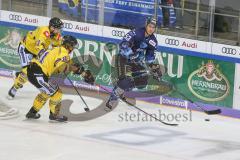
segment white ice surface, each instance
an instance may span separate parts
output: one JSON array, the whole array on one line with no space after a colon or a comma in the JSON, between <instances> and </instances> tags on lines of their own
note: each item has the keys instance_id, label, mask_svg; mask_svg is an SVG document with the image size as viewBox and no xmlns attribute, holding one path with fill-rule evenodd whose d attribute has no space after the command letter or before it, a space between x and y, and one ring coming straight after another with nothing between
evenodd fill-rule
<instances>
[{"instance_id":1,"label":"white ice surface","mask_svg":"<svg viewBox=\"0 0 240 160\"><path fill-rule=\"evenodd\" d=\"M122 122L119 116L126 113L137 114L136 110L122 103L113 111L103 116L93 120L87 121L70 122L61 124L48 122L48 116L49 110L46 104L41 111L42 119L31 121L25 119L25 115L30 108L34 99L38 92L38 90L28 83L24 88L19 91L15 99L10 101L5 98L8 90L12 84L12 79L8 78L0 77L0 100L6 105L20 109L20 117L13 119L0 121L0 160L105 160L109 159L118 160L217 160L240 160L240 120L221 116L208 116L199 112L192 112L192 121L183 122L177 127L166 126L158 122L134 122L126 121ZM175 113L186 114L190 111L138 101L137 105L148 112L157 113L158 108L165 113ZM76 113L83 112L82 104L77 96L71 96L67 95L66 97L75 100L70 111ZM96 106L100 100L88 97L84 97L89 105L92 107ZM205 118L211 118L209 122L204 121Z\"/></svg>"}]
</instances>

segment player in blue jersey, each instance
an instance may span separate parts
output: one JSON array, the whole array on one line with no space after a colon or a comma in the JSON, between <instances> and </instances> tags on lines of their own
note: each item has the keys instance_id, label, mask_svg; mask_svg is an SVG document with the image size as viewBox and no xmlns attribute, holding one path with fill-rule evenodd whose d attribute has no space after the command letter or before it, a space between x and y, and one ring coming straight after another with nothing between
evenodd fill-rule
<instances>
[{"instance_id":1,"label":"player in blue jersey","mask_svg":"<svg viewBox=\"0 0 240 160\"><path fill-rule=\"evenodd\" d=\"M155 51L157 47L157 40L154 34L156 29L157 23L155 18L147 18L145 27L140 28L132 30L126 34L119 45L119 53L116 57L116 65L118 76L118 80L106 104L107 109L111 109L118 100L120 98L124 99L124 92L130 91L134 88L143 88L147 86L148 80L148 75L145 73L150 73L155 78L159 79L162 75L159 65L154 63L155 59Z\"/></svg>"}]
</instances>

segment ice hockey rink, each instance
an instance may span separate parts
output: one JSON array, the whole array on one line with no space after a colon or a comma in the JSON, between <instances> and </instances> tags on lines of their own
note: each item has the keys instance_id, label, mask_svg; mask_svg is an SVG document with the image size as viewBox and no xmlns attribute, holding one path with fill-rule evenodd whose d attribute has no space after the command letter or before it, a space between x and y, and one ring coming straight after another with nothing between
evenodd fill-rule
<instances>
[{"instance_id":1,"label":"ice hockey rink","mask_svg":"<svg viewBox=\"0 0 240 160\"><path fill-rule=\"evenodd\" d=\"M137 110L134 109L121 102L116 109L98 118L87 121L70 121L66 123L49 123L48 118L49 111L47 103L39 113L43 116L38 120L26 120L25 115L30 108L34 98L39 91L28 83L23 89L18 92L16 99L10 101L6 98L7 92L12 84L12 78L0 77L0 97L1 105L18 108L21 114L16 118L4 120L0 120L0 160L82 160L104 160L108 159L121 160L185 160L240 160L240 120L217 115L209 116L197 111L192 111L192 117L191 121L179 122L179 126L175 127L171 126L167 126L155 121L129 121L121 119L120 115L127 113L137 114ZM160 110L166 113L172 114L176 113L185 114L190 114L188 110L154 104L141 101L137 101L138 106L150 113L154 113ZM84 112L83 108L83 104L78 96L64 95L63 99L68 98L74 101L70 109L72 113L77 113ZM92 109L100 103L100 100L85 96L83 97ZM211 121L204 121L207 117Z\"/></svg>"}]
</instances>

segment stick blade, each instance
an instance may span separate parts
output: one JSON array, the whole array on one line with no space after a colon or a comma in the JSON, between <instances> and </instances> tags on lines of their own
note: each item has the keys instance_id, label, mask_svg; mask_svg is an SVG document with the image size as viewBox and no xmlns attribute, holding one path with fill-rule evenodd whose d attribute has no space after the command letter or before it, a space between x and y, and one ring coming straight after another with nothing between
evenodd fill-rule
<instances>
[{"instance_id":1,"label":"stick blade","mask_svg":"<svg viewBox=\"0 0 240 160\"><path fill-rule=\"evenodd\" d=\"M90 112L90 109L88 108L84 108L84 109L86 112Z\"/></svg>"},{"instance_id":2,"label":"stick blade","mask_svg":"<svg viewBox=\"0 0 240 160\"><path fill-rule=\"evenodd\" d=\"M129 102L124 98L121 98L121 100L130 106L131 106L141 111L147 115L153 118L163 124L170 126L177 126L180 124L174 124L165 122L160 119L156 118L157 117L152 117L151 114L146 113L146 112L135 105Z\"/></svg>"},{"instance_id":3,"label":"stick blade","mask_svg":"<svg viewBox=\"0 0 240 160\"><path fill-rule=\"evenodd\" d=\"M221 109L217 109L215 110L205 111L203 111L209 115L220 114L221 113Z\"/></svg>"},{"instance_id":4,"label":"stick blade","mask_svg":"<svg viewBox=\"0 0 240 160\"><path fill-rule=\"evenodd\" d=\"M180 124L176 124L168 123L162 121L163 124L171 126L178 126Z\"/></svg>"}]
</instances>

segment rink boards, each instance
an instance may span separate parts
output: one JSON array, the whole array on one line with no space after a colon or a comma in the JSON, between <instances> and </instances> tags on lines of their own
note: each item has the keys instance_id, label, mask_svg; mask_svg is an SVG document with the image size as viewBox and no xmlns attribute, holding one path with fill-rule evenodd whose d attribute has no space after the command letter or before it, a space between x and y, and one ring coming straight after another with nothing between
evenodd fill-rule
<instances>
[{"instance_id":1,"label":"rink boards","mask_svg":"<svg viewBox=\"0 0 240 160\"><path fill-rule=\"evenodd\" d=\"M219 106L222 107L224 115L231 116L239 118L239 111L231 109L240 109L240 105L237 100L240 98L239 91L239 68L239 55L240 51L239 47L213 43L175 37L161 35L157 35L158 42L159 42L157 58L158 62L169 68L166 78L172 80L182 92L195 101L202 103L208 108ZM102 67L97 78L97 82L107 86L111 86L110 78L111 72L110 68L115 66L112 63L112 56L116 54L117 51L108 52L103 49L106 42L118 42L128 31L128 30L92 24L69 21L64 20L65 23L64 34L71 34L76 36L80 44L79 49L75 51L75 56L93 54L102 61ZM1 11L0 24L1 31L0 32L0 67L1 68L0 74L7 76L9 75L9 70L15 70L19 69L18 54L17 56L16 49L19 41L26 32L33 29L37 26L48 24L49 18L45 17L5 11ZM195 108L189 102L182 100L176 93L168 96L160 96L156 95L145 100L160 104L176 106L186 108ZM101 61L97 61L95 65L99 65ZM199 72L204 73L199 76ZM77 80L72 76L73 80ZM206 73L209 76L204 76Z\"/></svg>"}]
</instances>

